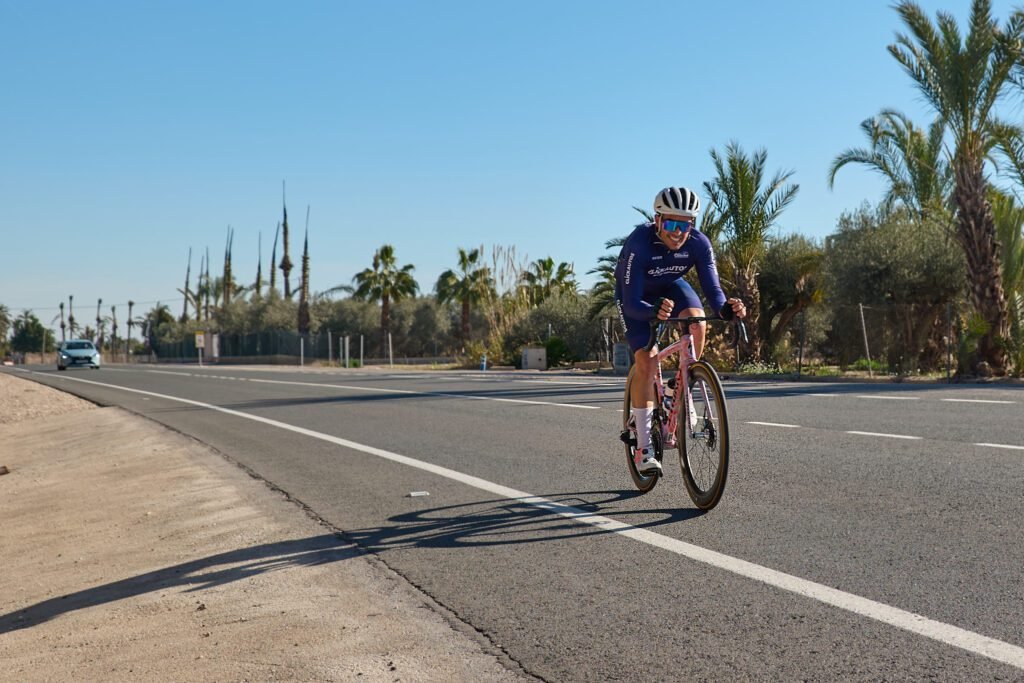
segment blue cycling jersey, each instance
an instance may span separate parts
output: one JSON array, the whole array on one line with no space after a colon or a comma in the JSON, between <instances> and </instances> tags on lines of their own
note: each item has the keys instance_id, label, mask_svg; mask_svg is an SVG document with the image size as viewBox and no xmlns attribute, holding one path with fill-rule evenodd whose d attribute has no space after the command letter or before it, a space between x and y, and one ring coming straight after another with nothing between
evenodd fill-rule
<instances>
[{"instance_id":1,"label":"blue cycling jersey","mask_svg":"<svg viewBox=\"0 0 1024 683\"><path fill-rule=\"evenodd\" d=\"M662 296L679 279L696 266L701 288L714 314L721 314L726 302L726 296L721 288L711 242L705 235L694 228L683 246L677 251L671 251L657 235L657 227L652 223L646 223L637 226L627 239L620 253L615 272L615 295L621 306L625 317L648 322L656 316L656 310L652 303Z\"/></svg>"}]
</instances>

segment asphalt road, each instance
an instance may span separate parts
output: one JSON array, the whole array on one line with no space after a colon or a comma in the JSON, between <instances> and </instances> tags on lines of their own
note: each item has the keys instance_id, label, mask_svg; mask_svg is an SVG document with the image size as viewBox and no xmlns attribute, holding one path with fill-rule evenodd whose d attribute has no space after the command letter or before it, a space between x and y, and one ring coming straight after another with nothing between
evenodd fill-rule
<instances>
[{"instance_id":1,"label":"asphalt road","mask_svg":"<svg viewBox=\"0 0 1024 683\"><path fill-rule=\"evenodd\" d=\"M781 680L1024 680L1024 386L726 382L733 437L729 479L723 503L706 515L694 509L683 488L676 455L666 456L666 475L651 494L635 495L618 438L622 379L518 373L453 373L112 366L97 372L31 368L28 377L106 405L121 405L211 445L300 501L479 630L531 673L548 681Z\"/></svg>"}]
</instances>

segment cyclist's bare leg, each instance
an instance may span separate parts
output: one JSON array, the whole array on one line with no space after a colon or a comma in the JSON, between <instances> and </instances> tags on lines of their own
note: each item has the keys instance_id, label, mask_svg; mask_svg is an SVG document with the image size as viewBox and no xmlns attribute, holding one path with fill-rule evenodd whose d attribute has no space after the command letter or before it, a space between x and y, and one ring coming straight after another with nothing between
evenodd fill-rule
<instances>
[{"instance_id":1,"label":"cyclist's bare leg","mask_svg":"<svg viewBox=\"0 0 1024 683\"><path fill-rule=\"evenodd\" d=\"M706 322L702 322L689 325L689 331L692 337L695 358L699 359L701 357L705 342L706 336ZM680 313L678 317L703 317L704 313L702 309L698 308L687 308Z\"/></svg>"},{"instance_id":2,"label":"cyclist's bare leg","mask_svg":"<svg viewBox=\"0 0 1024 683\"><path fill-rule=\"evenodd\" d=\"M635 376L630 388L631 408L653 408L655 397L653 382L655 376L658 361L656 357L651 357L650 352L642 349L635 352Z\"/></svg>"}]
</instances>

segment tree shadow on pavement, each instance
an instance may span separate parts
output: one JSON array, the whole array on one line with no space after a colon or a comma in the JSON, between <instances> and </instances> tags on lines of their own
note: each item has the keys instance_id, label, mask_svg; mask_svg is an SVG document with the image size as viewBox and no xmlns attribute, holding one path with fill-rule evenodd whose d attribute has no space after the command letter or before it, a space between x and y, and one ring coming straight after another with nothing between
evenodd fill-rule
<instances>
[{"instance_id":1,"label":"tree shadow on pavement","mask_svg":"<svg viewBox=\"0 0 1024 683\"><path fill-rule=\"evenodd\" d=\"M618 529L604 528L593 518L600 517L624 522L634 528L648 528L673 524L705 514L697 508L641 509L616 508L616 504L642 495L635 491L596 491L558 494L524 499L498 499L425 509L393 516L388 519L391 525L345 531L346 535L368 551L375 552L397 549L420 548L460 548L547 542L615 533ZM540 498L555 504L544 503Z\"/></svg>"},{"instance_id":2,"label":"tree shadow on pavement","mask_svg":"<svg viewBox=\"0 0 1024 683\"><path fill-rule=\"evenodd\" d=\"M340 535L325 534L312 537L278 542L234 550L180 564L53 598L0 616L0 634L37 625L60 615L133 597L151 592L188 586L187 592L193 592L227 584L265 573L293 567L313 566L346 560L361 555L362 551Z\"/></svg>"}]
</instances>

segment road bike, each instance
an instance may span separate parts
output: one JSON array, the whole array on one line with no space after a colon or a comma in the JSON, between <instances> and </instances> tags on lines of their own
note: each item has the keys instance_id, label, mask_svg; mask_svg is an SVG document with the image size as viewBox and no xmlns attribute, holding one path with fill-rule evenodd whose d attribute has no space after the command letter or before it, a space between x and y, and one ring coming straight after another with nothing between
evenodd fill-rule
<instances>
[{"instance_id":1,"label":"road bike","mask_svg":"<svg viewBox=\"0 0 1024 683\"><path fill-rule=\"evenodd\" d=\"M730 440L727 410L724 391L718 373L709 362L695 359L691 334L686 333L657 353L657 368L654 380L655 404L651 429L651 441L656 459L661 462L666 448L677 447L684 483L690 497L698 508L708 511L717 505L723 495L728 469ZM628 468L633 482L642 493L654 488L661 474L643 475L636 468L634 453L637 446L636 428L632 418L630 392L636 369L634 365L627 376L623 406L623 428L619 438L624 442ZM679 325L681 333L694 323L724 321L719 317L686 317L652 321L650 341L645 350L653 350L667 331ZM662 362L673 356L678 356L678 368L666 383L663 379ZM737 320L737 333L746 336L743 324Z\"/></svg>"}]
</instances>

